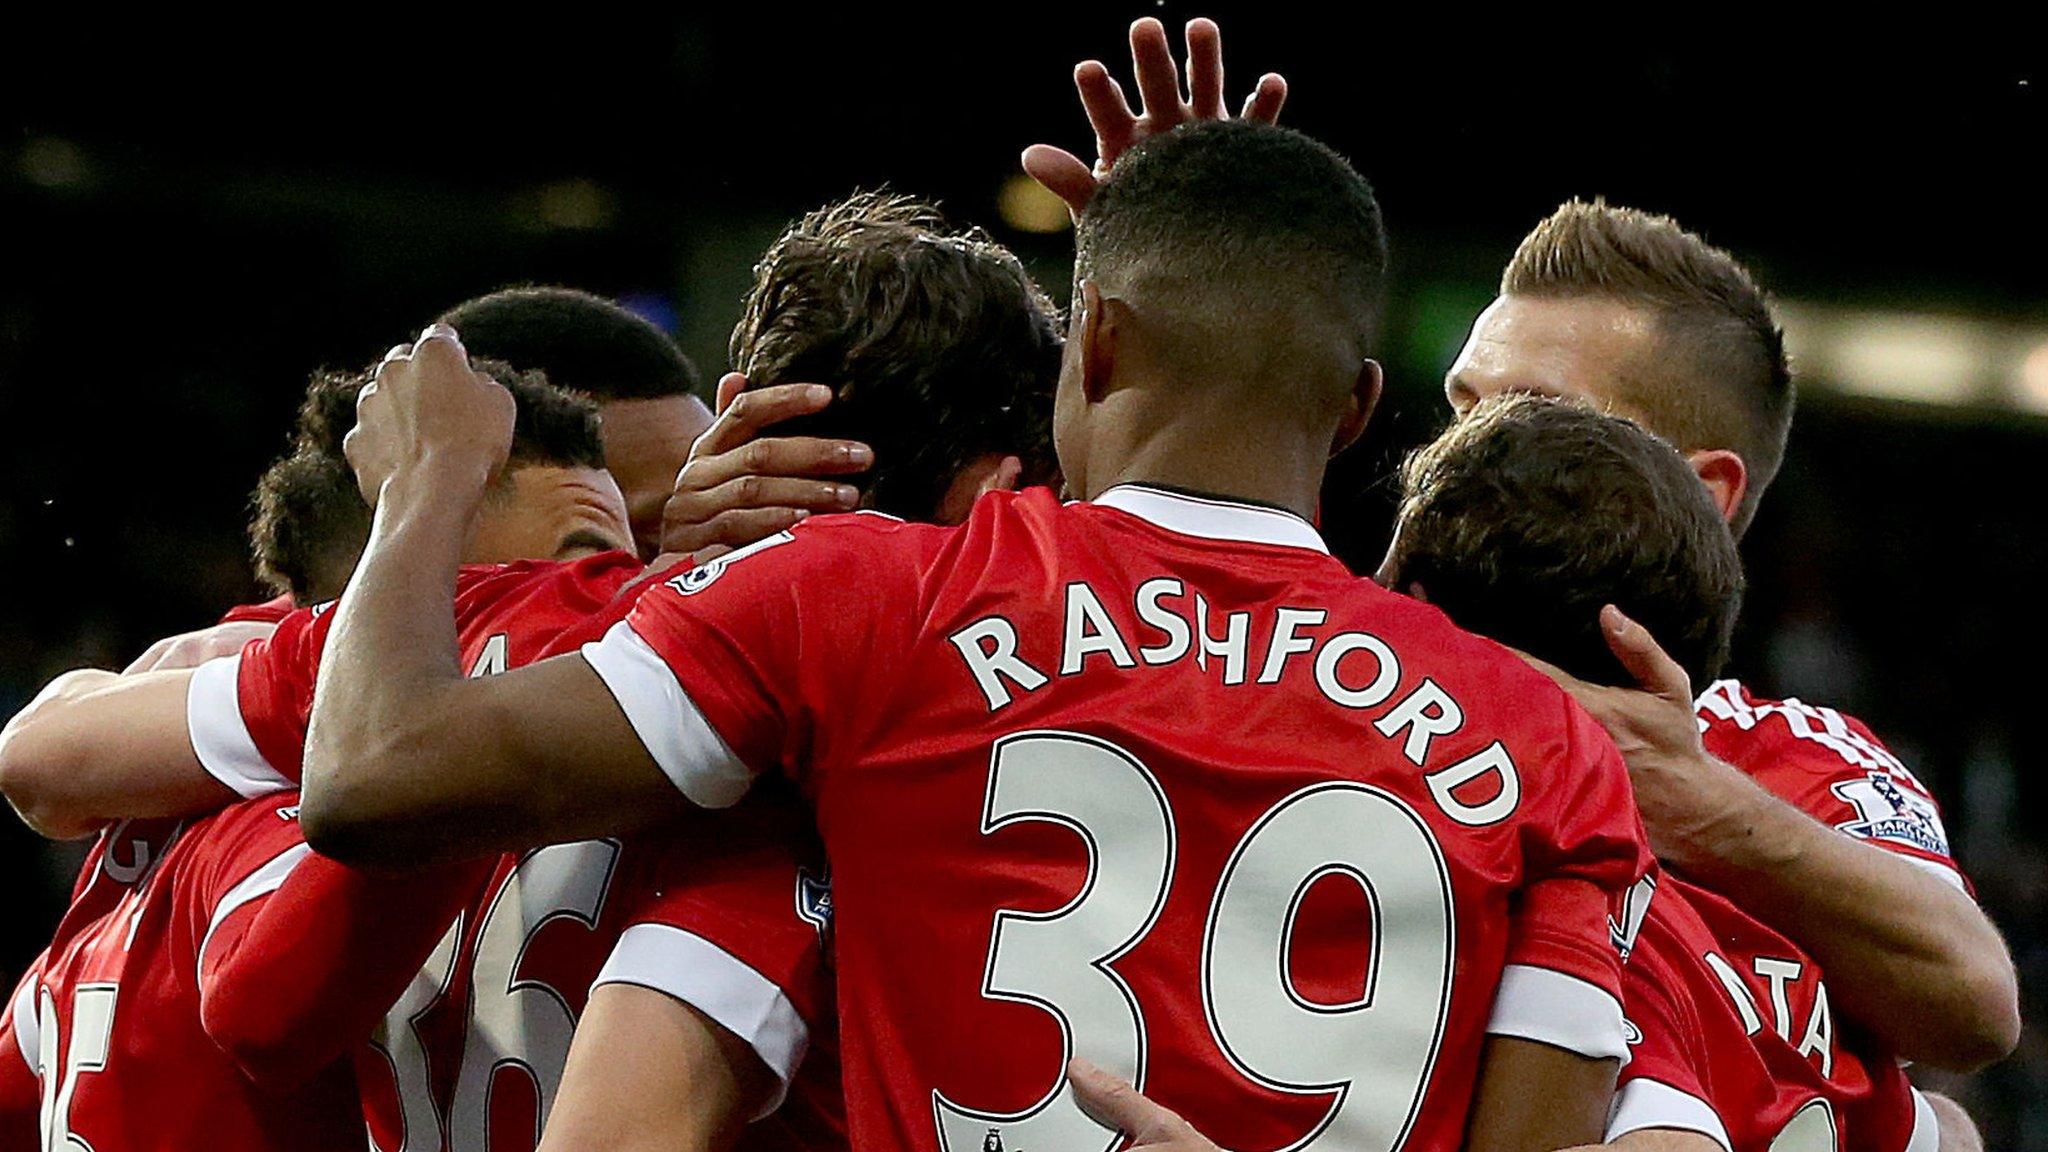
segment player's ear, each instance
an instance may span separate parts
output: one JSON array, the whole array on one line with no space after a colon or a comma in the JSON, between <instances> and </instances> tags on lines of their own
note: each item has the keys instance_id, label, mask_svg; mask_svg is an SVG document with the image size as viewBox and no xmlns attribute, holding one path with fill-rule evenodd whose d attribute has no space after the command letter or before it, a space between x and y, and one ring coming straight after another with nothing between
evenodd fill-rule
<instances>
[{"instance_id":1,"label":"player's ear","mask_svg":"<svg viewBox=\"0 0 2048 1152\"><path fill-rule=\"evenodd\" d=\"M727 372L718 382L715 393L715 411L722 414L747 387L747 378L740 372Z\"/></svg>"},{"instance_id":2,"label":"player's ear","mask_svg":"<svg viewBox=\"0 0 2048 1152\"><path fill-rule=\"evenodd\" d=\"M1330 452L1333 457L1348 448L1363 434L1375 409L1382 391L1383 373L1381 366L1376 360L1365 359L1355 380L1348 401L1348 408L1334 435Z\"/></svg>"},{"instance_id":3,"label":"player's ear","mask_svg":"<svg viewBox=\"0 0 2048 1152\"><path fill-rule=\"evenodd\" d=\"M1724 520L1732 522L1742 505L1747 489L1746 465L1737 453L1724 449L1705 449L1689 453L1688 462L1707 488Z\"/></svg>"},{"instance_id":4,"label":"player's ear","mask_svg":"<svg viewBox=\"0 0 2048 1152\"><path fill-rule=\"evenodd\" d=\"M1082 394L1090 404L1099 402L1107 393L1114 368L1117 324L1110 316L1099 288L1092 280L1082 280L1079 294L1079 312L1075 319L1072 339L1077 342Z\"/></svg>"},{"instance_id":5,"label":"player's ear","mask_svg":"<svg viewBox=\"0 0 2048 1152\"><path fill-rule=\"evenodd\" d=\"M1021 484L1022 462L1017 456L999 456L991 454L975 459L962 468L944 494L934 516L939 524L953 525L964 522L970 513L974 502L987 493L997 491L1015 491Z\"/></svg>"}]
</instances>

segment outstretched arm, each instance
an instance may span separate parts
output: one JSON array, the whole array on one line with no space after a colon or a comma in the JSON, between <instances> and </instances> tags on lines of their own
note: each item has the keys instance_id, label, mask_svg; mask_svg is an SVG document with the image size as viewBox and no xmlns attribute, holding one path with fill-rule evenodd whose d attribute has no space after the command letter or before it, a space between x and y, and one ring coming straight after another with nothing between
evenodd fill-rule
<instances>
[{"instance_id":1,"label":"outstretched arm","mask_svg":"<svg viewBox=\"0 0 2048 1152\"><path fill-rule=\"evenodd\" d=\"M1590 685L1544 667L1608 729L1627 761L1652 847L1668 864L1790 936L1826 969L1835 1006L1902 1058L1960 1071L2003 1059L2017 1043L2020 1028L2016 975L1998 929L1967 894L1900 857L1829 828L1707 752L1701 741L1686 675L1643 628L1610 606L1601 617L1612 648L1643 688L1625 689Z\"/></svg>"},{"instance_id":2,"label":"outstretched arm","mask_svg":"<svg viewBox=\"0 0 2048 1152\"><path fill-rule=\"evenodd\" d=\"M359 401L359 424L347 440L348 456L375 511L370 539L336 614L320 666L305 754L302 819L308 841L334 858L362 865L407 866L513 847L625 831L659 822L684 806L591 666L575 656L546 660L502 675L471 680L461 676L453 607L455 577L465 541L491 476L510 451L512 397L493 381L473 373L454 330L436 324L416 346L395 348Z\"/></svg>"},{"instance_id":3,"label":"outstretched arm","mask_svg":"<svg viewBox=\"0 0 2048 1152\"><path fill-rule=\"evenodd\" d=\"M43 836L60 839L84 837L115 819L183 815L212 810L235 799L235 794L203 769L187 733L186 691L194 673L186 669L121 674L85 668L57 678L0 731L0 788L22 819Z\"/></svg>"}]
</instances>

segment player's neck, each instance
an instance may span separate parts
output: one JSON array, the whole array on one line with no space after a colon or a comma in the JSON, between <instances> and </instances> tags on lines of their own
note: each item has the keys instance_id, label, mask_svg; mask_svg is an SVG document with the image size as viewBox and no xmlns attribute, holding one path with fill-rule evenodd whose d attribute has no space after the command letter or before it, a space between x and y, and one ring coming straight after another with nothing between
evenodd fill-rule
<instances>
[{"instance_id":1,"label":"player's neck","mask_svg":"<svg viewBox=\"0 0 2048 1152\"><path fill-rule=\"evenodd\" d=\"M1328 449L1314 444L1297 429L1263 426L1239 410L1206 418L1199 412L1184 409L1163 422L1136 418L1098 429L1091 447L1081 496L1089 500L1120 484L1146 484L1282 508L1311 521L1316 513Z\"/></svg>"}]
</instances>

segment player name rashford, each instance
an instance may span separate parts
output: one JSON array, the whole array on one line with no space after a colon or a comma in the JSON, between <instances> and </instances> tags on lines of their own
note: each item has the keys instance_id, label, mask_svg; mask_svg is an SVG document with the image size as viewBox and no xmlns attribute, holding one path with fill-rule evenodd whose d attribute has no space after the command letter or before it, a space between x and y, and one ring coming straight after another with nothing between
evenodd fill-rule
<instances>
[{"instance_id":1,"label":"player name rashford","mask_svg":"<svg viewBox=\"0 0 2048 1152\"><path fill-rule=\"evenodd\" d=\"M1310 675L1319 693L1333 705L1358 712L1386 707L1370 727L1399 745L1410 763L1430 769L1424 777L1438 806L1451 818L1469 826L1491 825L1513 814L1520 800L1519 774L1508 751L1501 742L1439 768L1430 764L1432 742L1463 727L1464 711L1455 699L1428 676L1396 700L1402 677L1400 657L1386 641L1364 630L1348 630L1321 637L1308 631L1325 625L1329 613L1319 608L1277 607L1258 651L1253 652L1253 612L1228 612L1220 638L1209 630L1209 603L1174 577L1158 577L1139 583L1132 600L1138 622L1159 634L1159 642L1136 646L1124 635L1094 589L1080 580L1066 585L1058 677L1078 676L1093 667L1128 669L1165 666L1191 660L1205 672L1217 660L1223 685L1274 684L1289 675ZM948 636L993 714L1050 683L1053 674L1020 655L1018 629L1005 615L991 614L970 623Z\"/></svg>"}]
</instances>

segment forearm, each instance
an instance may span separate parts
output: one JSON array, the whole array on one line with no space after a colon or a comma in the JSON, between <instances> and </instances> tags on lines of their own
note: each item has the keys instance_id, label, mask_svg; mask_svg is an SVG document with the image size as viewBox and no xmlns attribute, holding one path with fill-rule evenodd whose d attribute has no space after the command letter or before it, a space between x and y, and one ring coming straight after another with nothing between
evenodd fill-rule
<instances>
[{"instance_id":1,"label":"forearm","mask_svg":"<svg viewBox=\"0 0 2048 1152\"><path fill-rule=\"evenodd\" d=\"M1743 777L1718 786L1722 794L1702 798L1695 811L1711 814L1674 840L1669 864L1795 939L1825 970L1834 1008L1904 1059L1965 1071L2002 1058L2018 1041L2017 981L2004 942L1983 912L1964 892L1904 859L1827 827Z\"/></svg>"},{"instance_id":2,"label":"forearm","mask_svg":"<svg viewBox=\"0 0 2048 1152\"><path fill-rule=\"evenodd\" d=\"M460 728L450 722L448 698L461 684L454 606L455 582L464 544L483 486L470 495L459 481L441 482L423 466L389 480L378 503L368 544L336 612L321 660L308 730L303 777L302 819L309 840L322 850L349 859L359 837L399 833L409 813L426 819L439 810L433 793L460 741Z\"/></svg>"},{"instance_id":3,"label":"forearm","mask_svg":"<svg viewBox=\"0 0 2048 1152\"><path fill-rule=\"evenodd\" d=\"M204 772L186 730L185 693L191 674L187 671L148 672L124 675L86 668L57 678L0 732L0 789L27 824L43 835L59 839L85 836L115 819L186 815L210 810L234 799L232 792Z\"/></svg>"}]
</instances>

